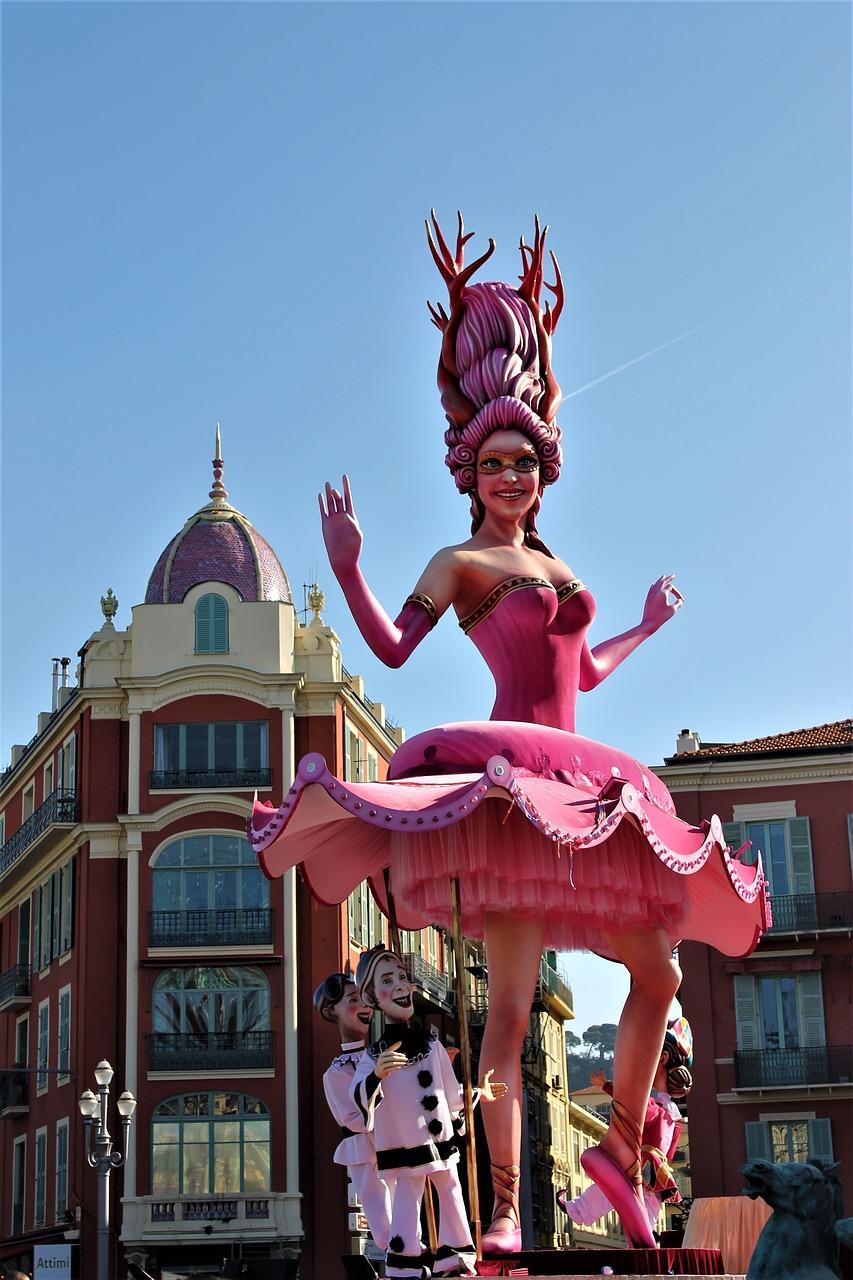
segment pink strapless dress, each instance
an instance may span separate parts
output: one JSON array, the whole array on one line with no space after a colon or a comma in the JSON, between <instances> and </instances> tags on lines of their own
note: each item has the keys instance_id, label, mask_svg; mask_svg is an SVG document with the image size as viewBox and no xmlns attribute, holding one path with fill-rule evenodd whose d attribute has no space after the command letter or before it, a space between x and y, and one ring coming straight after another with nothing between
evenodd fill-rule
<instances>
[{"instance_id":1,"label":"pink strapless dress","mask_svg":"<svg viewBox=\"0 0 853 1280\"><path fill-rule=\"evenodd\" d=\"M609 953L606 936L616 930L662 927L674 945L684 938L705 942L732 956L748 955L771 920L761 861L745 866L727 846L717 816L695 828L677 818L669 791L651 771L625 753L573 733L584 638L594 615L593 596L576 580L558 589L538 578L516 577L499 584L461 625L480 650L495 679L497 695L490 721L444 725L412 737L394 753L386 783L346 782L331 775L322 757L313 753L301 759L294 784L279 809L255 802L248 836L268 877L277 877L297 863L316 898L327 903L340 903L365 878L383 909L387 908L384 870L388 869L399 925L405 928L450 924L449 879L459 877L464 933L482 938L485 914L494 911L545 919L545 946Z\"/></svg>"}]
</instances>

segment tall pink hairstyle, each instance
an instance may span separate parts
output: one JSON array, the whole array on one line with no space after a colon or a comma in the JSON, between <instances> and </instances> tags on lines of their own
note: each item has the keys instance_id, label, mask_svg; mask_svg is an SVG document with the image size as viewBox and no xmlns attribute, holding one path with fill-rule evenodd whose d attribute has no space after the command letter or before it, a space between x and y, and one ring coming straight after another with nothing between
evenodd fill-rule
<instances>
[{"instance_id":1,"label":"tall pink hairstyle","mask_svg":"<svg viewBox=\"0 0 853 1280\"><path fill-rule=\"evenodd\" d=\"M471 493L473 529L478 527L484 514L476 492L476 455L484 440L498 429L515 429L527 436L540 460L540 487L557 481L562 461L561 432L555 418L563 395L551 367L551 341L564 301L562 278L553 251L554 285L543 280L546 227L542 230L537 216L533 246L520 242L523 275L518 289L501 282L468 283L476 270L491 257L496 245L490 238L488 250L471 264L464 265L464 246L474 233L464 234L463 219L459 212L455 253L449 249L433 210L426 229L430 251L449 290L449 314L442 305L428 304L433 322L444 334L438 368L438 383L447 420L445 461L461 493ZM528 541L540 546L534 523L539 507L538 499L527 520ZM539 303L543 284L554 296L554 307L547 301L543 312Z\"/></svg>"}]
</instances>

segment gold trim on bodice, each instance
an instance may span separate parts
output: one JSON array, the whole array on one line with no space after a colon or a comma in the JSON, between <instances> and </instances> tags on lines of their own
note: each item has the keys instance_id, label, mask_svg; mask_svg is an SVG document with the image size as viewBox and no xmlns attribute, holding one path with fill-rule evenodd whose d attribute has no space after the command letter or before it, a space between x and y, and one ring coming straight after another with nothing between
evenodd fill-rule
<instances>
[{"instance_id":1,"label":"gold trim on bodice","mask_svg":"<svg viewBox=\"0 0 853 1280\"><path fill-rule=\"evenodd\" d=\"M458 622L465 635L469 633L471 629L486 618L509 593L532 586L540 586L555 592L559 606L579 591L587 589L580 579L573 579L558 588L547 580L533 576L517 576L505 580L497 585L480 603L472 612Z\"/></svg>"}]
</instances>

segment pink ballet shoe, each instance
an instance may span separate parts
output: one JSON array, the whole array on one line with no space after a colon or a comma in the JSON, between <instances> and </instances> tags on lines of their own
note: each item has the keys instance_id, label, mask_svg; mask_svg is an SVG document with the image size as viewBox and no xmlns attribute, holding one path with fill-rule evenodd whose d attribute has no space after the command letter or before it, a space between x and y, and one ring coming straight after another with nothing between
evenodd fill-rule
<instances>
[{"instance_id":1,"label":"pink ballet shoe","mask_svg":"<svg viewBox=\"0 0 853 1280\"><path fill-rule=\"evenodd\" d=\"M520 1166L503 1166L492 1163L491 1167L494 1196L494 1209L491 1223L481 1239L481 1251L483 1255L499 1256L521 1252L522 1242L518 1209L520 1174Z\"/></svg>"},{"instance_id":2,"label":"pink ballet shoe","mask_svg":"<svg viewBox=\"0 0 853 1280\"><path fill-rule=\"evenodd\" d=\"M582 1153L580 1162L586 1173L602 1190L616 1211L631 1247L653 1249L657 1247L641 1199L636 1190L633 1183L617 1162L599 1147L593 1147Z\"/></svg>"},{"instance_id":3,"label":"pink ballet shoe","mask_svg":"<svg viewBox=\"0 0 853 1280\"><path fill-rule=\"evenodd\" d=\"M628 1169L623 1169L615 1159L599 1147L589 1148L581 1154L580 1163L586 1173L602 1191L617 1213L630 1245L635 1248L657 1249L656 1243L650 1227L644 1201L640 1168L640 1154L641 1132L635 1120L623 1105L613 1099L611 1121L619 1134L637 1153Z\"/></svg>"}]
</instances>

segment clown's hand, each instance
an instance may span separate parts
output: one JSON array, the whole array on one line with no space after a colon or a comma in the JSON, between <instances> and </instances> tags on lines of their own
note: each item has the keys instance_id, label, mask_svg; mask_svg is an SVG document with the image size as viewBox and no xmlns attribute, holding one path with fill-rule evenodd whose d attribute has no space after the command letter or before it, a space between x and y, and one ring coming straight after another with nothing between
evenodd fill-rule
<instances>
[{"instance_id":1,"label":"clown's hand","mask_svg":"<svg viewBox=\"0 0 853 1280\"><path fill-rule=\"evenodd\" d=\"M398 1052L402 1042L396 1042L379 1055L373 1072L380 1080L385 1078L391 1073L407 1064L408 1059L405 1054Z\"/></svg>"},{"instance_id":2,"label":"clown's hand","mask_svg":"<svg viewBox=\"0 0 853 1280\"><path fill-rule=\"evenodd\" d=\"M481 1100L487 1102L492 1102L501 1099L507 1094L508 1090L506 1083L498 1082L492 1083L492 1077L495 1069L491 1069L485 1073L479 1087L480 1091Z\"/></svg>"},{"instance_id":3,"label":"clown's hand","mask_svg":"<svg viewBox=\"0 0 853 1280\"><path fill-rule=\"evenodd\" d=\"M603 1069L590 1074L590 1085L601 1090L602 1090L607 1082L607 1078Z\"/></svg>"}]
</instances>

